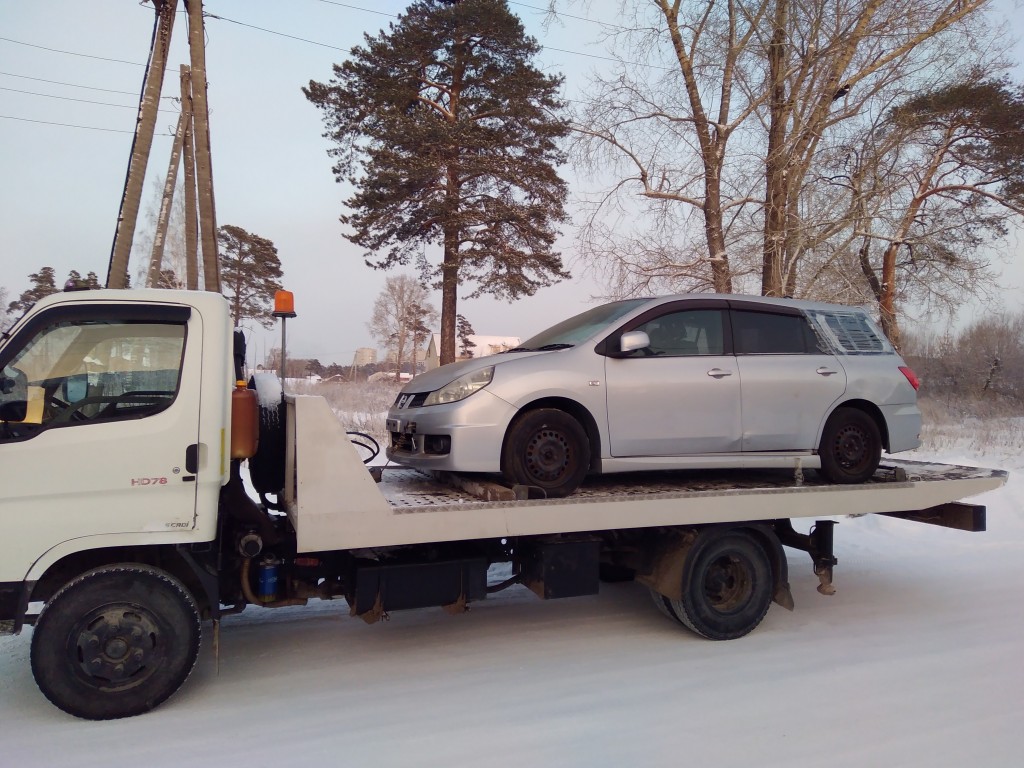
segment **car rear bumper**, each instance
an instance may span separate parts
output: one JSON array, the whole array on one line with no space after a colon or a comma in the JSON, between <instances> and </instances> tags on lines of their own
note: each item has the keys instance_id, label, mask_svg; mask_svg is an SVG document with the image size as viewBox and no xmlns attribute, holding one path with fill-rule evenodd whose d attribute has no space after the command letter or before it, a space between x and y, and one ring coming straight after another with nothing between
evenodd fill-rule
<instances>
[{"instance_id":1,"label":"car rear bumper","mask_svg":"<svg viewBox=\"0 0 1024 768\"><path fill-rule=\"evenodd\" d=\"M915 449L919 447L921 443L920 437L922 421L921 413L916 404L905 404L901 405L888 405L880 407L886 422L889 439L888 453L894 453Z\"/></svg>"}]
</instances>

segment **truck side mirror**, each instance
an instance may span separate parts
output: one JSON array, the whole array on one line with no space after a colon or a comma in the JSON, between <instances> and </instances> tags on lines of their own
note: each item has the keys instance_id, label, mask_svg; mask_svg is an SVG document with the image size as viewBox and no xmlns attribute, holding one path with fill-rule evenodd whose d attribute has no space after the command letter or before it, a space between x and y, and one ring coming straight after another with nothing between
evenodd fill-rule
<instances>
[{"instance_id":1,"label":"truck side mirror","mask_svg":"<svg viewBox=\"0 0 1024 768\"><path fill-rule=\"evenodd\" d=\"M26 418L28 394L27 377L23 371L7 365L0 374L0 421L7 422L21 422Z\"/></svg>"},{"instance_id":2,"label":"truck side mirror","mask_svg":"<svg viewBox=\"0 0 1024 768\"><path fill-rule=\"evenodd\" d=\"M27 401L23 400L9 400L11 401L0 402L0 422L20 422L24 421L27 415Z\"/></svg>"}]
</instances>

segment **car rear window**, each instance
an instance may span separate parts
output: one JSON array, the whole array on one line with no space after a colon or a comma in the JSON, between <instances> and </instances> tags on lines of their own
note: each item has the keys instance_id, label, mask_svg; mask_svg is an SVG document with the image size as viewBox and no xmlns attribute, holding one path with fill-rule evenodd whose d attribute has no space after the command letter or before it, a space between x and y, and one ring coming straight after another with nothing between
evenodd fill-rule
<instances>
[{"instance_id":1,"label":"car rear window","mask_svg":"<svg viewBox=\"0 0 1024 768\"><path fill-rule=\"evenodd\" d=\"M827 340L837 353L851 355L892 354L894 349L882 333L866 314L860 311L811 311L811 316L819 332Z\"/></svg>"}]
</instances>

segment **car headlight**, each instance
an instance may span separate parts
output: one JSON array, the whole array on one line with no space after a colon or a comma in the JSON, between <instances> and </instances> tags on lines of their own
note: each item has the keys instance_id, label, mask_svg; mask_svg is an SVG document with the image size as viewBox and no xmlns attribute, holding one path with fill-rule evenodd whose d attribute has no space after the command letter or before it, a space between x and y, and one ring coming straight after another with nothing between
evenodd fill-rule
<instances>
[{"instance_id":1,"label":"car headlight","mask_svg":"<svg viewBox=\"0 0 1024 768\"><path fill-rule=\"evenodd\" d=\"M446 385L428 394L423 403L424 406L456 402L464 399L490 383L493 377L494 366L490 366L459 377Z\"/></svg>"}]
</instances>

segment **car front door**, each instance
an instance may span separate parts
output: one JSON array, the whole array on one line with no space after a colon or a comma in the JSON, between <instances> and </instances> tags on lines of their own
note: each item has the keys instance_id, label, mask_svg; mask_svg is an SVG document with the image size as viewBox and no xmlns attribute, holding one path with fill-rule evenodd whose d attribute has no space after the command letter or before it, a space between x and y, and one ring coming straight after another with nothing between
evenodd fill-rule
<instances>
[{"instance_id":1,"label":"car front door","mask_svg":"<svg viewBox=\"0 0 1024 768\"><path fill-rule=\"evenodd\" d=\"M605 365L606 395L610 454L614 457L671 456L739 452L741 446L740 383L735 357L729 353L728 311L724 301L700 300L659 306L620 329L606 341L609 352ZM617 354L619 337L627 331L644 331L651 340L650 347L624 355Z\"/></svg>"},{"instance_id":2,"label":"car front door","mask_svg":"<svg viewBox=\"0 0 1024 768\"><path fill-rule=\"evenodd\" d=\"M742 450L746 452L782 451L801 451L816 448L817 433L824 417L846 389L845 371L835 356L823 350L805 316L798 310L787 307L770 307L750 302L732 302L731 325L742 390Z\"/></svg>"}]
</instances>

